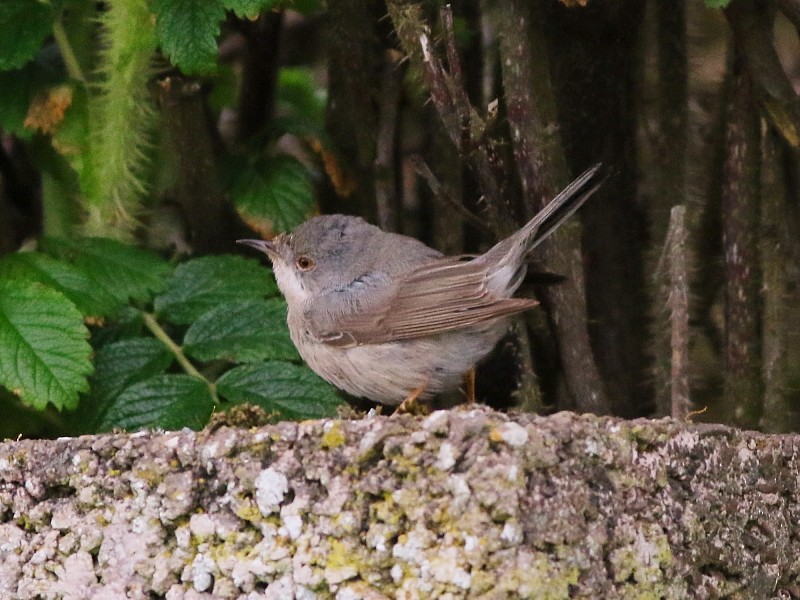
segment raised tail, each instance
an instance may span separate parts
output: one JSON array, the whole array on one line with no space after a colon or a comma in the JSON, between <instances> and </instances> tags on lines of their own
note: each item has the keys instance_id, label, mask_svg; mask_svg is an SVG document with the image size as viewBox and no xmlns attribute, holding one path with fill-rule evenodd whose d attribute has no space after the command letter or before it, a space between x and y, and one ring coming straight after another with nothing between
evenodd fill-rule
<instances>
[{"instance_id":1,"label":"raised tail","mask_svg":"<svg viewBox=\"0 0 800 600\"><path fill-rule=\"evenodd\" d=\"M583 173L566 187L524 226L514 234L498 243L483 255L476 259L489 264L488 287L498 293L510 294L519 286L526 272L525 256L552 233L567 219L577 211L586 201L605 181L607 177L597 178L602 165L598 163Z\"/></svg>"},{"instance_id":2,"label":"raised tail","mask_svg":"<svg viewBox=\"0 0 800 600\"><path fill-rule=\"evenodd\" d=\"M552 233L567 219L574 214L607 179L608 175L598 179L597 176L601 169L603 163L597 163L579 176L567 186L523 227L519 233L527 239L523 245L528 253Z\"/></svg>"}]
</instances>

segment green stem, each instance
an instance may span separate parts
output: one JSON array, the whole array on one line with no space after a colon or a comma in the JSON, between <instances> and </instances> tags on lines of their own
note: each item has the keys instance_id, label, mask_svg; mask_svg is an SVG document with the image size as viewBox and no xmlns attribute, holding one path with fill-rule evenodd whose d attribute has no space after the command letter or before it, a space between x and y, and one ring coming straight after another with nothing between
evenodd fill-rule
<instances>
[{"instance_id":1,"label":"green stem","mask_svg":"<svg viewBox=\"0 0 800 600\"><path fill-rule=\"evenodd\" d=\"M71 45L65 29L61 20L56 20L53 25L53 35L64 61L68 75L73 79L85 83L86 79Z\"/></svg>"},{"instance_id":2,"label":"green stem","mask_svg":"<svg viewBox=\"0 0 800 600\"><path fill-rule=\"evenodd\" d=\"M216 389L216 385L201 374L186 356L181 348L164 330L151 313L142 312L145 325L152 334L167 347L184 370L188 374L201 380L208 386L212 399L215 404L219 404L219 400Z\"/></svg>"}]
</instances>

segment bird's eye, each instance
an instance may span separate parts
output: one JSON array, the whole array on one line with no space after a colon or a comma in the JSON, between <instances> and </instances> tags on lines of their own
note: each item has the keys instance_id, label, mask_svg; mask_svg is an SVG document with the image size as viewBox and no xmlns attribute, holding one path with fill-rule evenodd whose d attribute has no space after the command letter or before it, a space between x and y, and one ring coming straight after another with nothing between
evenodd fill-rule
<instances>
[{"instance_id":1,"label":"bird's eye","mask_svg":"<svg viewBox=\"0 0 800 600\"><path fill-rule=\"evenodd\" d=\"M310 257L302 255L304 256L299 256L296 260L296 265L299 270L304 271L309 271L314 268L315 262Z\"/></svg>"}]
</instances>

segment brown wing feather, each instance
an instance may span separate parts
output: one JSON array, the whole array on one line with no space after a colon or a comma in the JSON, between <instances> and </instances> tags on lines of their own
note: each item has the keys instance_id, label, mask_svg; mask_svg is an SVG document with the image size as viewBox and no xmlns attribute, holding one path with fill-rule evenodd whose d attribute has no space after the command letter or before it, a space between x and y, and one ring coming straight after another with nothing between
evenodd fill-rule
<instances>
[{"instance_id":1,"label":"brown wing feather","mask_svg":"<svg viewBox=\"0 0 800 600\"><path fill-rule=\"evenodd\" d=\"M335 321L335 331L317 331L317 339L331 345L344 346L388 342L439 334L494 320L521 312L537 304L535 300L519 298L503 298L489 293L486 284L487 273L485 264L462 260L458 257L450 257L423 264L398 281L394 295L378 306L338 315Z\"/></svg>"}]
</instances>

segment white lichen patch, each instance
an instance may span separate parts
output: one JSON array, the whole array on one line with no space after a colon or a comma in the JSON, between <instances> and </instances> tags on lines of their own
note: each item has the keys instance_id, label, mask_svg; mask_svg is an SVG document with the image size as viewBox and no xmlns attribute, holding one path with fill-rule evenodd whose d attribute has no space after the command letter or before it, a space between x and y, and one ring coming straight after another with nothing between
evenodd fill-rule
<instances>
[{"instance_id":1,"label":"white lichen patch","mask_svg":"<svg viewBox=\"0 0 800 600\"><path fill-rule=\"evenodd\" d=\"M527 443L529 436L527 430L519 424L509 421L496 426L491 433L491 437L492 441L502 442L512 447L517 448L523 446Z\"/></svg>"},{"instance_id":2,"label":"white lichen patch","mask_svg":"<svg viewBox=\"0 0 800 600\"><path fill-rule=\"evenodd\" d=\"M184 581L190 580L195 590L202 592L209 590L213 583L214 578L213 575L216 569L215 561L210 557L203 554L197 554L192 562L190 567L188 567L184 577Z\"/></svg>"},{"instance_id":3,"label":"white lichen patch","mask_svg":"<svg viewBox=\"0 0 800 600\"><path fill-rule=\"evenodd\" d=\"M521 544L524 538L523 531L520 525L516 519L511 519L506 521L501 532L500 537L501 539L510 545L517 545Z\"/></svg>"},{"instance_id":4,"label":"white lichen patch","mask_svg":"<svg viewBox=\"0 0 800 600\"><path fill-rule=\"evenodd\" d=\"M261 472L254 482L256 493L256 500L258 508L263 516L267 516L278 511L289 489L288 480L284 474L270 467Z\"/></svg>"},{"instance_id":5,"label":"white lichen patch","mask_svg":"<svg viewBox=\"0 0 800 600\"><path fill-rule=\"evenodd\" d=\"M437 459L435 465L437 468L443 471L448 471L455 465L456 459L455 447L450 442L443 442L441 445L437 454Z\"/></svg>"},{"instance_id":6,"label":"white lichen patch","mask_svg":"<svg viewBox=\"0 0 800 600\"><path fill-rule=\"evenodd\" d=\"M194 514L190 517L189 528L194 537L200 540L213 536L215 533L215 525L213 519L207 514L202 513L200 514Z\"/></svg>"},{"instance_id":7,"label":"white lichen patch","mask_svg":"<svg viewBox=\"0 0 800 600\"><path fill-rule=\"evenodd\" d=\"M451 546L438 549L430 561L429 570L434 579L440 583L451 584L463 590L469 589L472 579L470 574L460 563L460 556L457 548Z\"/></svg>"}]
</instances>

